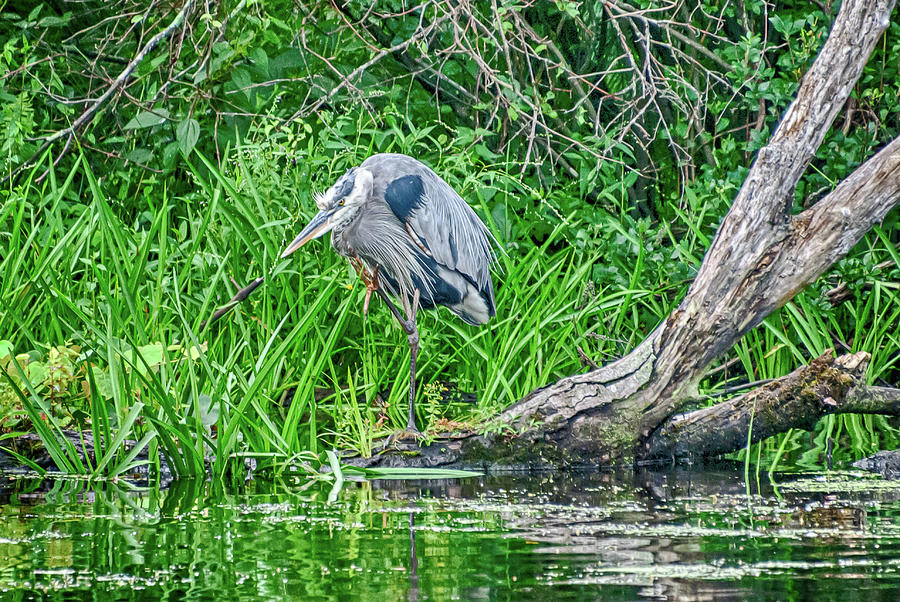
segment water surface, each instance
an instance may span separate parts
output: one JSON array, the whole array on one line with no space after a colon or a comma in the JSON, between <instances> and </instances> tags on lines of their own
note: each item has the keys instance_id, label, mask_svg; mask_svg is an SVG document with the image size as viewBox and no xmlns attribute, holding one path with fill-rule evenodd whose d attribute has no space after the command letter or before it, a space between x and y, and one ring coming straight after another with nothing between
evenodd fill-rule
<instances>
[{"instance_id":1,"label":"water surface","mask_svg":"<svg viewBox=\"0 0 900 602\"><path fill-rule=\"evenodd\" d=\"M774 483L752 474L749 490L740 467L718 469L539 474L442 481L347 483L331 502L329 484L256 480L236 492L202 481L177 481L167 490L132 491L107 483L89 491L78 481L37 482L10 479L0 499L0 600L133 600L494 599L773 599L900 599L900 488L891 483L848 473L776 476Z\"/></svg>"}]
</instances>

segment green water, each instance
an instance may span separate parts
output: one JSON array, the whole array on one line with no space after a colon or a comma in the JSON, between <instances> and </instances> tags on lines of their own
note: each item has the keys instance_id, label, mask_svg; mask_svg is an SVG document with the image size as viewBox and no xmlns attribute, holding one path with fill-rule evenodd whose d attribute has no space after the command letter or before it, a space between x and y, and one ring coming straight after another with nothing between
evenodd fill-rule
<instances>
[{"instance_id":1,"label":"green water","mask_svg":"<svg viewBox=\"0 0 900 602\"><path fill-rule=\"evenodd\" d=\"M168 490L131 491L107 483L91 491L78 482L39 483L18 479L4 481L0 501L0 600L182 600L300 600L323 599L405 600L574 598L579 599L900 599L900 488L894 484L841 473L821 475L780 475L774 483L752 477L749 497L741 468L721 469L497 476L455 481L347 483L331 502L329 485L254 481L234 492L200 481L175 482Z\"/></svg>"}]
</instances>

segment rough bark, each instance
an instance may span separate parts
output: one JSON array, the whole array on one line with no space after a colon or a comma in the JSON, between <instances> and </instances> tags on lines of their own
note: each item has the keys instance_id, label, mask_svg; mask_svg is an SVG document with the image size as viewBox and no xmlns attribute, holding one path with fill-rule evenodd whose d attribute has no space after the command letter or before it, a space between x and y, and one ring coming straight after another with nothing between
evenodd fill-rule
<instances>
[{"instance_id":1,"label":"rough bark","mask_svg":"<svg viewBox=\"0 0 900 602\"><path fill-rule=\"evenodd\" d=\"M768 144L758 156L711 245L696 278L682 303L637 349L619 361L586 374L569 377L528 397L505 411L501 419L519 428L538 423L526 436L597 458L622 459L634 450L632 443L643 440L685 400L696 396L696 386L710 364L773 311L783 305L842 256L900 200L900 139L895 140L854 172L823 200L802 213L791 216L794 188L837 113L843 105L887 22L894 2L844 1L827 42L802 82L798 94Z\"/></svg>"},{"instance_id":2,"label":"rough bark","mask_svg":"<svg viewBox=\"0 0 900 602\"><path fill-rule=\"evenodd\" d=\"M768 145L761 150L712 243L690 289L678 308L626 357L588 373L569 377L536 391L504 411L498 420L518 435L462 438L417 453L416 460L378 460L384 462L426 465L476 462L482 456L504 463L619 463L654 452L652 433L670 417L685 400L696 398L696 386L712 362L842 257L900 201L900 138L896 139L851 174L832 193L802 213L791 215L795 187L859 76L877 40L886 27L895 0L845 0L826 43L802 81L795 101L791 104ZM718 412L746 412L746 405L764 399L787 401L788 394L765 397L772 389L766 388L754 395L743 396ZM847 395L839 378L830 388L792 389L789 383L777 384L787 392L815 391L836 400Z\"/></svg>"},{"instance_id":3,"label":"rough bark","mask_svg":"<svg viewBox=\"0 0 900 602\"><path fill-rule=\"evenodd\" d=\"M744 394L716 405L672 416L645 440L642 460L704 459L743 448L749 442L754 443L793 428L811 429L819 419L829 414L854 413L900 416L900 389L865 385L865 375L870 357L865 351L834 358L831 349L824 354L791 373ZM484 436L456 435L419 450L414 444L403 448L399 454L390 454L368 459L350 459L353 463L375 466L412 466L425 467L454 466L487 469L540 469L563 466L599 466L609 463L610 458L581 455L549 445L547 440L536 440L527 433L523 436L503 435ZM499 454L498 449L504 449L509 453Z\"/></svg>"},{"instance_id":4,"label":"rough bark","mask_svg":"<svg viewBox=\"0 0 900 602\"><path fill-rule=\"evenodd\" d=\"M876 453L869 457L857 461L853 463L853 467L872 472L879 473L883 478L890 479L900 479L900 450L884 450Z\"/></svg>"},{"instance_id":5,"label":"rough bark","mask_svg":"<svg viewBox=\"0 0 900 602\"><path fill-rule=\"evenodd\" d=\"M870 413L900 415L900 389L866 386L865 373L870 357L864 352L833 358L829 351L786 376L737 397L710 407L671 417L649 437L646 443L646 455L650 457L691 458L714 456L738 449L750 442L754 443L793 428L811 429L819 419L828 414L851 413Z\"/></svg>"}]
</instances>

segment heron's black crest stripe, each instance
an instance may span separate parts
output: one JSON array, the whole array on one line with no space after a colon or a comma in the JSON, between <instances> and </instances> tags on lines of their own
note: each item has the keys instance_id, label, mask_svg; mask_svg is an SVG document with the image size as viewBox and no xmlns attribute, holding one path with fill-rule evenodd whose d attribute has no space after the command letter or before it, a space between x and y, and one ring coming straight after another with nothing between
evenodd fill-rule
<instances>
[{"instance_id":1,"label":"heron's black crest stripe","mask_svg":"<svg viewBox=\"0 0 900 602\"><path fill-rule=\"evenodd\" d=\"M420 207L424 201L424 188L422 178L418 175L408 175L396 179L389 184L385 191L385 199L395 215L402 221L406 221L414 210Z\"/></svg>"},{"instance_id":2,"label":"heron's black crest stripe","mask_svg":"<svg viewBox=\"0 0 900 602\"><path fill-rule=\"evenodd\" d=\"M336 185L334 199L336 201L348 196L354 187L355 181L355 174L356 168L351 168L339 179Z\"/></svg>"}]
</instances>

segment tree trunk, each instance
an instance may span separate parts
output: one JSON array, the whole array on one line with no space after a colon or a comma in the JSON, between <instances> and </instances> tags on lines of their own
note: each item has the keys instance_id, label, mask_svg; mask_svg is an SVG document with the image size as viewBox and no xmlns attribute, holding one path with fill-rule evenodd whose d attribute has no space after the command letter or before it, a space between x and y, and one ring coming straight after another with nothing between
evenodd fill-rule
<instances>
[{"instance_id":1,"label":"tree trunk","mask_svg":"<svg viewBox=\"0 0 900 602\"><path fill-rule=\"evenodd\" d=\"M800 370L761 389L678 421L668 421L681 404L697 396L696 387L712 362L848 252L900 199L900 138L893 141L844 180L833 192L804 212L791 214L796 185L861 73L866 60L888 23L894 0L844 0L824 47L803 79L797 95L766 147L762 149L721 225L683 302L639 346L620 360L587 373L566 378L533 393L504 411L498 419L500 434L443 441L422 450L415 458L383 457L375 463L434 465L453 463L476 464L484 457L500 463L622 463L638 457L681 454L696 448L698 454L729 451L746 443L749 419L754 421L754 437L767 436L794 426L807 427L826 412L863 407L876 412L881 398L885 411L892 413L898 404L893 393L864 388L862 377L867 359L858 354L834 360L824 356Z\"/></svg>"}]
</instances>

